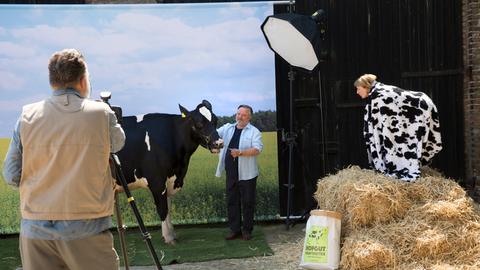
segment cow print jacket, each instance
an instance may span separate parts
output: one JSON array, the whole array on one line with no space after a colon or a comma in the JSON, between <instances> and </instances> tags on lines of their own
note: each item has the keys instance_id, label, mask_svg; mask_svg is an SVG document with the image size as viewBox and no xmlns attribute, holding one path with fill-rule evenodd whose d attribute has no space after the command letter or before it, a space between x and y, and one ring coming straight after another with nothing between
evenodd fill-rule
<instances>
[{"instance_id":1,"label":"cow print jacket","mask_svg":"<svg viewBox=\"0 0 480 270\"><path fill-rule=\"evenodd\" d=\"M442 148L439 119L436 107L430 98L425 93L404 90L397 87L375 82L368 96L364 120L364 134L369 162L374 169L387 175L407 181L413 181L420 176L420 167L427 164Z\"/></svg>"}]
</instances>

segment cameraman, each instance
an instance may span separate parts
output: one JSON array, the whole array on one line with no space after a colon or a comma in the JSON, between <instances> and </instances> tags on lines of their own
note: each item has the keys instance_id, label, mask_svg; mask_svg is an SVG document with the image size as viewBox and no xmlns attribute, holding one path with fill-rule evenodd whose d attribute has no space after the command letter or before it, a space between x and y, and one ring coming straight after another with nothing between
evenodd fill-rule
<instances>
[{"instance_id":1,"label":"cameraman","mask_svg":"<svg viewBox=\"0 0 480 270\"><path fill-rule=\"evenodd\" d=\"M39 269L119 269L118 258L113 246L113 238L108 229L112 226L111 219L113 212L115 182L111 176L109 165L109 154L120 150L124 146L125 135L113 112L106 103L89 100L90 90L89 74L86 62L81 53L74 49L65 49L52 55L48 66L50 84L53 90L52 96L42 101L24 106L20 117L15 127L12 140L4 164L4 178L8 184L19 187L20 195L20 208L22 217L20 232L20 251L24 270Z\"/></svg>"}]
</instances>

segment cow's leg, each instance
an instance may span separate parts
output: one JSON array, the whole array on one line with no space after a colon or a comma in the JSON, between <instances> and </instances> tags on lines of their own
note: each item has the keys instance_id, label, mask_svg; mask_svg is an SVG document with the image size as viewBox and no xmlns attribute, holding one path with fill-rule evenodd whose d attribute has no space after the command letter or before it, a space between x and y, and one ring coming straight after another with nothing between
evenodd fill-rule
<instances>
[{"instance_id":1,"label":"cow's leg","mask_svg":"<svg viewBox=\"0 0 480 270\"><path fill-rule=\"evenodd\" d=\"M177 178L176 175L173 175L173 176L167 179L166 183L167 193L167 197L173 197L177 192L181 190L181 187L179 187L175 188L175 182ZM169 207L170 209L170 204Z\"/></svg>"},{"instance_id":2,"label":"cow's leg","mask_svg":"<svg viewBox=\"0 0 480 270\"><path fill-rule=\"evenodd\" d=\"M176 242L176 235L174 231L173 225L171 222L170 213L169 213L164 221L162 221L162 236L163 236L166 243L171 244L175 244ZM171 198L169 197L167 197L168 209L171 209Z\"/></svg>"},{"instance_id":3,"label":"cow's leg","mask_svg":"<svg viewBox=\"0 0 480 270\"><path fill-rule=\"evenodd\" d=\"M165 240L165 242L174 244L176 239L176 235L174 231L173 225L171 221L171 216L170 212L166 215L166 219L162 222L162 234ZM171 207L171 199L180 188L175 189L173 188L176 177L174 174L173 176L167 179L166 183L167 197L167 202L168 208L170 211Z\"/></svg>"},{"instance_id":4,"label":"cow's leg","mask_svg":"<svg viewBox=\"0 0 480 270\"><path fill-rule=\"evenodd\" d=\"M156 177L152 179L149 177L147 177L149 184L149 188L153 196L155 202L156 208L162 222L162 234L166 243L169 244L174 244L174 237L169 236L165 237L166 235L164 231L163 225L167 218L169 219L168 212L169 207L168 205L167 194L166 181L166 177L162 178Z\"/></svg>"}]
</instances>

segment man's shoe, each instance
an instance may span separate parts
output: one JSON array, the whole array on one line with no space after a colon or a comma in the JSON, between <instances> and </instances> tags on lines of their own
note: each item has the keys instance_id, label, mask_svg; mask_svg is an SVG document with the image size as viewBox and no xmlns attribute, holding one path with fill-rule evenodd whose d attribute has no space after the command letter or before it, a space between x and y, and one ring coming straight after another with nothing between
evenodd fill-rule
<instances>
[{"instance_id":1,"label":"man's shoe","mask_svg":"<svg viewBox=\"0 0 480 270\"><path fill-rule=\"evenodd\" d=\"M230 234L228 234L225 238L225 240L232 240L242 237L242 233L240 232L230 232Z\"/></svg>"},{"instance_id":2,"label":"man's shoe","mask_svg":"<svg viewBox=\"0 0 480 270\"><path fill-rule=\"evenodd\" d=\"M247 241L251 239L252 239L252 237L251 233L244 232L242 236L243 240Z\"/></svg>"}]
</instances>

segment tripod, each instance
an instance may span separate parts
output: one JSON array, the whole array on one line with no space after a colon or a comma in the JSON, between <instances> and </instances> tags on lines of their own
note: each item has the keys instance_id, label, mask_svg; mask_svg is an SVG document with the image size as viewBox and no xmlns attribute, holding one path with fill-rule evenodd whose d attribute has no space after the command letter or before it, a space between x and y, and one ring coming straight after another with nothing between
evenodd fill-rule
<instances>
[{"instance_id":1,"label":"tripod","mask_svg":"<svg viewBox=\"0 0 480 270\"><path fill-rule=\"evenodd\" d=\"M111 168L114 178L120 182L127 197L127 200L133 211L140 229L144 242L146 242L149 252L156 266L157 270L162 270L162 268L152 243L150 233L147 231L142 218L131 193L124 175L121 169L121 163L116 154L112 153L110 155ZM119 235L121 247L124 259L125 269L129 269L125 235L126 228L123 224L121 217L121 212L119 207L117 194L115 194L115 212L117 219L117 228ZM108 102L111 97L111 93L107 91L100 92L101 100L108 105L115 113L115 114L121 124L122 111L120 107L113 106Z\"/></svg>"},{"instance_id":2,"label":"tripod","mask_svg":"<svg viewBox=\"0 0 480 270\"><path fill-rule=\"evenodd\" d=\"M162 268L152 243L150 233L147 231L142 218L139 212L134 199L128 187L126 180L122 171L121 170L121 165L117 155L112 153L111 158L113 161L115 178L120 180L128 201L133 211L142 234L142 238L146 243L150 254L156 266L157 270L162 270ZM125 234L125 228L121 222L119 207L116 199L116 204L117 224L119 232L120 241L122 248L123 256L124 254L125 269L128 270L128 263L126 247ZM118 197L117 195L115 199Z\"/></svg>"}]
</instances>

